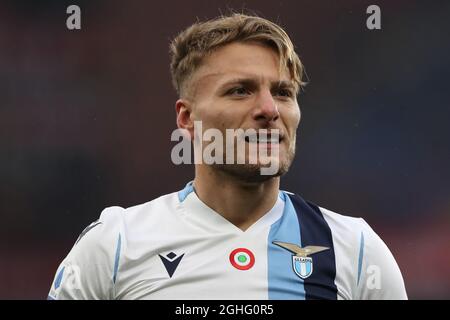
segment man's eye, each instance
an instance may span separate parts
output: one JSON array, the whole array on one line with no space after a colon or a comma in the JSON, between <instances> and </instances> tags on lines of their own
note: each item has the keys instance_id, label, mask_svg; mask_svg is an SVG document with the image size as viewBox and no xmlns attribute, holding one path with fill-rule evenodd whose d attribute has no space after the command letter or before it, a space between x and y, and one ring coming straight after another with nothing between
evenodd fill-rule
<instances>
[{"instance_id":1,"label":"man's eye","mask_svg":"<svg viewBox=\"0 0 450 320\"><path fill-rule=\"evenodd\" d=\"M228 91L228 94L231 95L235 95L240 96L247 95L251 92L245 88L243 87L237 87Z\"/></svg>"},{"instance_id":2,"label":"man's eye","mask_svg":"<svg viewBox=\"0 0 450 320\"><path fill-rule=\"evenodd\" d=\"M277 90L275 94L276 96L287 97L293 97L293 94L291 90L285 89L280 89L278 90Z\"/></svg>"}]
</instances>

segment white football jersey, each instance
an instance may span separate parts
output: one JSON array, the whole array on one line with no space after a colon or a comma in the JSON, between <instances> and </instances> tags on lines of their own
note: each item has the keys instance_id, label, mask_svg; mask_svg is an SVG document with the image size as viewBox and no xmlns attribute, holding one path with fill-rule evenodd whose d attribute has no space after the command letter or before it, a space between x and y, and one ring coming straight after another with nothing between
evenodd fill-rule
<instances>
[{"instance_id":1,"label":"white football jersey","mask_svg":"<svg viewBox=\"0 0 450 320\"><path fill-rule=\"evenodd\" d=\"M98 220L85 229L68 255L58 269L49 293L49 299L228 299L262 300L273 299L407 299L401 272L393 256L385 244L363 219L344 216L319 207L291 193L280 190L278 200L271 210L244 232L202 202L197 196L190 181L182 191L162 196L152 201L129 208L111 207L104 210Z\"/></svg>"}]
</instances>

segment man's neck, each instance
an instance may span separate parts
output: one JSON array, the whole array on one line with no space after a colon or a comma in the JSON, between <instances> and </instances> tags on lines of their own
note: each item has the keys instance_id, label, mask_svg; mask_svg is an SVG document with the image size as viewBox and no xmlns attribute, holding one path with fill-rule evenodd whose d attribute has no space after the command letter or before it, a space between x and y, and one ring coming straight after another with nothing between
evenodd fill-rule
<instances>
[{"instance_id":1,"label":"man's neck","mask_svg":"<svg viewBox=\"0 0 450 320\"><path fill-rule=\"evenodd\" d=\"M230 177L225 173L218 170L203 168L196 171L196 176L194 180L194 187L198 197L208 206L239 228L244 231L266 214L275 204L277 200L279 189L280 177L275 177L263 182L253 183L246 182Z\"/></svg>"}]
</instances>

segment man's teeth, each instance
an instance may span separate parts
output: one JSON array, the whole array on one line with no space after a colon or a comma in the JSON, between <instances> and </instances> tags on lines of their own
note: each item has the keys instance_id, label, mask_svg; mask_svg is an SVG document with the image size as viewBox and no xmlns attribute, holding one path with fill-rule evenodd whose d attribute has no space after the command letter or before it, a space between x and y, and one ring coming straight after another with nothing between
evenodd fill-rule
<instances>
[{"instance_id":1,"label":"man's teeth","mask_svg":"<svg viewBox=\"0 0 450 320\"><path fill-rule=\"evenodd\" d=\"M280 140L279 137L245 137L245 139L247 142L256 143L269 143L273 144L275 143L279 143Z\"/></svg>"}]
</instances>

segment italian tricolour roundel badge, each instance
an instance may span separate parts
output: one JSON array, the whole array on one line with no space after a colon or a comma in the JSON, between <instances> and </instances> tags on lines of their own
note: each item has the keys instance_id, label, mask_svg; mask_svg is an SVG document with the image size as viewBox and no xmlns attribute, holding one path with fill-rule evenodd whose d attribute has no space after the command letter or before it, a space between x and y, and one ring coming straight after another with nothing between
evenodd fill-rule
<instances>
[{"instance_id":1,"label":"italian tricolour roundel badge","mask_svg":"<svg viewBox=\"0 0 450 320\"><path fill-rule=\"evenodd\" d=\"M254 254L249 250L245 248L238 248L233 250L230 254L229 258L230 262L233 266L234 267L239 270L247 270L253 267L255 260Z\"/></svg>"}]
</instances>

